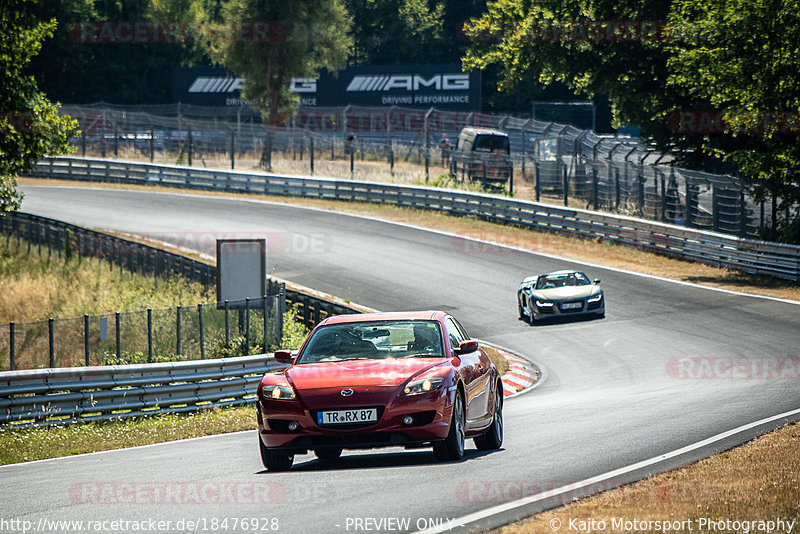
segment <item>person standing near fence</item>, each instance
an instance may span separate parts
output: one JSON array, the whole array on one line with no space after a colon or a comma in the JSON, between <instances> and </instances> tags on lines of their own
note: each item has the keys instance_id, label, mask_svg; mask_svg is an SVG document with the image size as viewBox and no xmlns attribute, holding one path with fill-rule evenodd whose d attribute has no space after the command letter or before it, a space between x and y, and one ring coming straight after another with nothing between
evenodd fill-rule
<instances>
[{"instance_id":1,"label":"person standing near fence","mask_svg":"<svg viewBox=\"0 0 800 534\"><path fill-rule=\"evenodd\" d=\"M447 132L443 132L442 137L439 144L441 149L442 165L444 167L448 166L450 153L452 145L446 133Z\"/></svg>"}]
</instances>

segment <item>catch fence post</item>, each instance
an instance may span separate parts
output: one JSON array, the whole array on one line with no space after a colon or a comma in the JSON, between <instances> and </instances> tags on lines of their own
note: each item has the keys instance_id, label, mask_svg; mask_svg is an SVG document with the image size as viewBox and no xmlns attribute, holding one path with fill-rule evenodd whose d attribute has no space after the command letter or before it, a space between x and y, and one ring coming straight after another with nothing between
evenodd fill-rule
<instances>
[{"instance_id":1,"label":"catch fence post","mask_svg":"<svg viewBox=\"0 0 800 534\"><path fill-rule=\"evenodd\" d=\"M308 134L309 147L310 165L310 174L313 175L314 173L314 159L315 155L314 148L314 140L312 135Z\"/></svg>"},{"instance_id":2,"label":"catch fence post","mask_svg":"<svg viewBox=\"0 0 800 534\"><path fill-rule=\"evenodd\" d=\"M118 364L121 358L121 344L120 321L120 312L115 312L115 318L116 340L116 358Z\"/></svg>"},{"instance_id":3,"label":"catch fence post","mask_svg":"<svg viewBox=\"0 0 800 534\"><path fill-rule=\"evenodd\" d=\"M90 364L90 357L89 334L89 315L84 313L84 345L85 365L88 367Z\"/></svg>"},{"instance_id":4,"label":"catch fence post","mask_svg":"<svg viewBox=\"0 0 800 534\"><path fill-rule=\"evenodd\" d=\"M249 354L250 340L250 297L245 297L245 340L244 355Z\"/></svg>"},{"instance_id":5,"label":"catch fence post","mask_svg":"<svg viewBox=\"0 0 800 534\"><path fill-rule=\"evenodd\" d=\"M740 187L739 195L740 209L740 235L743 237L747 235L747 207L745 201L745 196L743 191Z\"/></svg>"},{"instance_id":6,"label":"catch fence post","mask_svg":"<svg viewBox=\"0 0 800 534\"><path fill-rule=\"evenodd\" d=\"M10 321L9 326L9 339L10 361L10 367L9 365L11 371L15 370L16 365L15 364L15 323Z\"/></svg>"},{"instance_id":7,"label":"catch fence post","mask_svg":"<svg viewBox=\"0 0 800 534\"><path fill-rule=\"evenodd\" d=\"M204 333L203 322L203 303L199 304L198 305L199 323L200 335L200 339L201 359L205 359Z\"/></svg>"},{"instance_id":8,"label":"catch fence post","mask_svg":"<svg viewBox=\"0 0 800 534\"><path fill-rule=\"evenodd\" d=\"M283 336L283 318L286 311L286 294L285 283L279 283L278 298L276 314L276 328L275 326L277 341L276 346L280 348Z\"/></svg>"},{"instance_id":9,"label":"catch fence post","mask_svg":"<svg viewBox=\"0 0 800 534\"><path fill-rule=\"evenodd\" d=\"M148 307L147 312L147 324L148 346L148 363L152 363L153 359L153 348L152 325L152 309Z\"/></svg>"},{"instance_id":10,"label":"catch fence post","mask_svg":"<svg viewBox=\"0 0 800 534\"><path fill-rule=\"evenodd\" d=\"M181 306L179 305L176 309L176 353L179 357L181 354Z\"/></svg>"},{"instance_id":11,"label":"catch fence post","mask_svg":"<svg viewBox=\"0 0 800 534\"><path fill-rule=\"evenodd\" d=\"M229 313L229 301L225 299L224 303L225 315L225 341L226 347L230 342L230 336Z\"/></svg>"},{"instance_id":12,"label":"catch fence post","mask_svg":"<svg viewBox=\"0 0 800 534\"><path fill-rule=\"evenodd\" d=\"M265 294L262 298L263 327L263 351L265 354L268 350L268 310L267 295Z\"/></svg>"},{"instance_id":13,"label":"catch fence post","mask_svg":"<svg viewBox=\"0 0 800 534\"><path fill-rule=\"evenodd\" d=\"M52 317L48 319L49 350L49 367L54 369L55 365L54 342L54 320Z\"/></svg>"}]
</instances>

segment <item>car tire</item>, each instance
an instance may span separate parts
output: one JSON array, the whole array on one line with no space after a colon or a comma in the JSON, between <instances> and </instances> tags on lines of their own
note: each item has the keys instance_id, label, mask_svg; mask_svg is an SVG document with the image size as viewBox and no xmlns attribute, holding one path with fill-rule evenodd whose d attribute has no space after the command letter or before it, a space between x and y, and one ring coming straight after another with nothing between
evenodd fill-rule
<instances>
[{"instance_id":1,"label":"car tire","mask_svg":"<svg viewBox=\"0 0 800 534\"><path fill-rule=\"evenodd\" d=\"M324 449L314 450L314 453L319 460L325 462L331 462L335 461L339 459L342 453L342 448L336 448L334 449Z\"/></svg>"},{"instance_id":2,"label":"car tire","mask_svg":"<svg viewBox=\"0 0 800 534\"><path fill-rule=\"evenodd\" d=\"M294 458L294 454L288 454L275 452L266 447L259 436L259 444L262 463L267 470L273 472L287 471L291 468Z\"/></svg>"},{"instance_id":3,"label":"car tire","mask_svg":"<svg viewBox=\"0 0 800 534\"><path fill-rule=\"evenodd\" d=\"M484 451L491 450L496 450L501 448L503 441L503 392L502 384L501 383L496 386L495 398L494 415L492 424L488 431L484 434L474 438L474 442L478 450Z\"/></svg>"},{"instance_id":4,"label":"car tire","mask_svg":"<svg viewBox=\"0 0 800 534\"><path fill-rule=\"evenodd\" d=\"M461 393L457 392L453 407L450 429L446 438L443 442L434 446L433 451L436 458L442 461L457 461L463 458L465 446L465 415L464 402Z\"/></svg>"},{"instance_id":5,"label":"car tire","mask_svg":"<svg viewBox=\"0 0 800 534\"><path fill-rule=\"evenodd\" d=\"M527 319L524 308L518 296L518 310L519 318L523 320Z\"/></svg>"}]
</instances>

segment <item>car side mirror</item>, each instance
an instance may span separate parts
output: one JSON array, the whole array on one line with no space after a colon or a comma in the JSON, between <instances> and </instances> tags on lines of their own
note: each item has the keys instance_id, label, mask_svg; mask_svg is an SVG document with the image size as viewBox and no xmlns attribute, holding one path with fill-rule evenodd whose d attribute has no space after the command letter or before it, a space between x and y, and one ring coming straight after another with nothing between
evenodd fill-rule
<instances>
[{"instance_id":1,"label":"car side mirror","mask_svg":"<svg viewBox=\"0 0 800 534\"><path fill-rule=\"evenodd\" d=\"M602 281L598 278L597 278L593 280L593 283L596 284L600 284L601 282Z\"/></svg>"},{"instance_id":2,"label":"car side mirror","mask_svg":"<svg viewBox=\"0 0 800 534\"><path fill-rule=\"evenodd\" d=\"M456 349L455 354L458 355L471 353L477 351L479 347L478 341L474 340L466 340L461 342L460 346Z\"/></svg>"},{"instance_id":3,"label":"car side mirror","mask_svg":"<svg viewBox=\"0 0 800 534\"><path fill-rule=\"evenodd\" d=\"M274 353L274 357L277 362L283 364L290 364L293 362L294 358L292 355L290 350L276 350Z\"/></svg>"}]
</instances>

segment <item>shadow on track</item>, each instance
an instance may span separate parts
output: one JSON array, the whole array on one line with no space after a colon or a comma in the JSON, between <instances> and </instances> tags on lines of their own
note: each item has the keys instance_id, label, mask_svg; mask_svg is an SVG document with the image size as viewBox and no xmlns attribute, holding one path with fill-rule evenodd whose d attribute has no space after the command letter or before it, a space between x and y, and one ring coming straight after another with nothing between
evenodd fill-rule
<instances>
[{"instance_id":1,"label":"shadow on track","mask_svg":"<svg viewBox=\"0 0 800 534\"><path fill-rule=\"evenodd\" d=\"M359 454L343 456L333 461L325 461L315 458L293 465L289 472L309 472L355 470L421 466L459 464L505 450L505 448L493 451L466 450L462 460L455 462L441 461L437 460L431 451L427 450L398 452L399 453L375 453ZM262 469L255 474L284 474L288 472L272 473Z\"/></svg>"}]
</instances>

